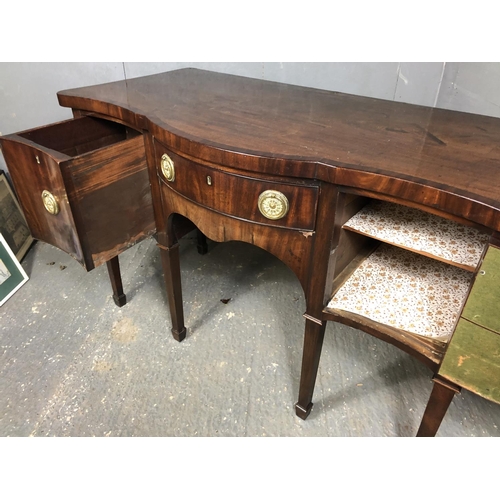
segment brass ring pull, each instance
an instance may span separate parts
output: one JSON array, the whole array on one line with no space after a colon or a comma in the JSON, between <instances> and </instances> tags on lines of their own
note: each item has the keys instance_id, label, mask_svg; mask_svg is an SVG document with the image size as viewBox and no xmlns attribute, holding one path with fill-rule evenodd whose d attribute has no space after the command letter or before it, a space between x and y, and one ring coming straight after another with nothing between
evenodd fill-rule
<instances>
[{"instance_id":1,"label":"brass ring pull","mask_svg":"<svg viewBox=\"0 0 500 500\"><path fill-rule=\"evenodd\" d=\"M267 190L260 194L258 201L258 208L263 216L271 220L277 220L283 218L288 213L289 207L289 203L287 197L281 192L273 190Z\"/></svg>"},{"instance_id":2,"label":"brass ring pull","mask_svg":"<svg viewBox=\"0 0 500 500\"><path fill-rule=\"evenodd\" d=\"M172 182L175 180L175 169L174 164L172 160L167 154L163 154L161 158L161 164L160 162L161 170L163 175L167 181Z\"/></svg>"},{"instance_id":3,"label":"brass ring pull","mask_svg":"<svg viewBox=\"0 0 500 500\"><path fill-rule=\"evenodd\" d=\"M56 215L59 213L60 209L59 204L57 200L53 194L46 190L45 189L42 193L42 199L45 209L52 215Z\"/></svg>"}]
</instances>

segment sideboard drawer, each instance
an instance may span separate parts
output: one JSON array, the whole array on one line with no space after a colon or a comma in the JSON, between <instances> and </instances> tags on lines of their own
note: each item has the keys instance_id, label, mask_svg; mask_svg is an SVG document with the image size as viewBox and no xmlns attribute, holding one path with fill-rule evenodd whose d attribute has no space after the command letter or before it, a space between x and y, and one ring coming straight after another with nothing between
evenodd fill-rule
<instances>
[{"instance_id":1,"label":"sideboard drawer","mask_svg":"<svg viewBox=\"0 0 500 500\"><path fill-rule=\"evenodd\" d=\"M156 163L158 174L163 183L173 190L200 205L226 215L257 223L301 230L314 230L319 188L314 182L306 183L276 181L249 176L244 173L236 173L192 161L172 152L157 142L155 148Z\"/></svg>"},{"instance_id":2,"label":"sideboard drawer","mask_svg":"<svg viewBox=\"0 0 500 500\"><path fill-rule=\"evenodd\" d=\"M2 137L2 148L13 184L24 212L33 237L51 244L70 254L89 270L107 261L143 237L154 232L154 221L143 137L140 133L121 124L97 118L86 116Z\"/></svg>"}]
</instances>

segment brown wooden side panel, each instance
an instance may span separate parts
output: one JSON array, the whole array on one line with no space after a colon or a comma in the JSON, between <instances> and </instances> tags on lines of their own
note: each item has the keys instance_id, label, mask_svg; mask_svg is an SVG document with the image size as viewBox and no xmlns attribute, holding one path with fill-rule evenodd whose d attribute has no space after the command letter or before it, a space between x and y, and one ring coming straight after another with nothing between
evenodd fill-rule
<instances>
[{"instance_id":1,"label":"brown wooden side panel","mask_svg":"<svg viewBox=\"0 0 500 500\"><path fill-rule=\"evenodd\" d=\"M342 229L342 227L349 219L363 208L370 200L364 197L350 194L343 194L344 203L343 207L338 207L339 212L336 222L339 226L337 229L339 232L339 241L336 250L335 270L334 277L337 277L362 250L367 243L367 238L363 236Z\"/></svg>"},{"instance_id":2,"label":"brown wooden side panel","mask_svg":"<svg viewBox=\"0 0 500 500\"><path fill-rule=\"evenodd\" d=\"M15 189L24 212L33 237L53 245L71 255L79 262L85 266L82 248L77 232L74 219L61 173L59 168L66 162L54 159L48 154L29 145L16 141L16 135L2 141L2 149L12 180ZM52 215L45 210L41 195L43 190L48 190L55 196L59 203L60 211L57 215ZM37 156L40 162L36 161Z\"/></svg>"},{"instance_id":3,"label":"brown wooden side panel","mask_svg":"<svg viewBox=\"0 0 500 500\"><path fill-rule=\"evenodd\" d=\"M88 193L81 200L79 206L81 211L85 233L90 254L95 266L101 265L134 244L155 233L155 226L148 172L145 168L133 174L120 179L106 186Z\"/></svg>"},{"instance_id":4,"label":"brown wooden side panel","mask_svg":"<svg viewBox=\"0 0 500 500\"><path fill-rule=\"evenodd\" d=\"M122 251L155 232L155 226L149 177L146 162L143 137L139 136L74 159L66 165L65 173L70 179L72 190L71 199L81 221L88 253L94 265L98 266L117 255Z\"/></svg>"},{"instance_id":5,"label":"brown wooden side panel","mask_svg":"<svg viewBox=\"0 0 500 500\"><path fill-rule=\"evenodd\" d=\"M156 149L156 164L160 165L162 153L167 153L174 163L175 167L175 180L170 183L161 177L167 186L199 204L225 214L233 216L241 219L268 225L291 228L302 230L313 230L315 225L316 212L319 188L313 185L307 186L281 182L275 182L228 173L217 169L189 161L157 144ZM289 211L283 218L276 220L270 220L260 213L258 206L258 199L261 193L267 190L276 190L282 193L287 197L289 204Z\"/></svg>"}]
</instances>

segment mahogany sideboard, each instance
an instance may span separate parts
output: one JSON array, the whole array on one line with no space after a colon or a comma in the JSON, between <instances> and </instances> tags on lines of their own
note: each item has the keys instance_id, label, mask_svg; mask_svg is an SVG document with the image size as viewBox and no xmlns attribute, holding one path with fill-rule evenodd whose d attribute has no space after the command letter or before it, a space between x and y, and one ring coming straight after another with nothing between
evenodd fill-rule
<instances>
[{"instance_id":1,"label":"mahogany sideboard","mask_svg":"<svg viewBox=\"0 0 500 500\"><path fill-rule=\"evenodd\" d=\"M189 220L207 237L218 242L238 240L262 247L285 263L300 280L306 301L302 370L296 414L305 420L310 411L327 321L346 323L392 344L420 360L434 372L434 385L417 436L435 436L454 394L463 388L500 403L500 318L496 311L500 293L500 119L192 69L181 70L57 93L60 105L72 108L77 119L61 126L61 130L83 121L99 145L95 154L120 158L120 165L97 167L81 158L67 160L79 152L49 143L48 147L66 154L64 167L51 169L50 184L24 182L41 167L28 155L16 186L22 201L24 191L36 190L38 199L50 185L61 212L53 216L30 202L24 207L39 218L41 233L49 222L56 228L52 238L63 237L69 251L90 268L100 259L107 260L120 245L99 247L89 234L74 234L69 208L75 199L83 200L73 218L84 222L96 212L108 213L103 199L85 201L94 184L135 169L144 151L151 189L132 190L123 208L150 219L147 206L151 200L175 340L185 339L177 225ZM108 154L116 140L108 140L110 128L122 136L120 146ZM5 156L23 154L4 143ZM23 141L38 141L38 136L29 132L21 135ZM133 237L141 237L153 227L147 223ZM139 147L139 134L143 136L144 150ZM106 218L104 227L115 222Z\"/></svg>"}]
</instances>

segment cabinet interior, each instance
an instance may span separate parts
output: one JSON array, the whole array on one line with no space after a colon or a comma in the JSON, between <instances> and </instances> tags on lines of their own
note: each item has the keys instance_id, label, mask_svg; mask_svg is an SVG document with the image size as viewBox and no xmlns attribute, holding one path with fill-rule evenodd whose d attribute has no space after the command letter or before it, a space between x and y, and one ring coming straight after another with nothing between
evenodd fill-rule
<instances>
[{"instance_id":1,"label":"cabinet interior","mask_svg":"<svg viewBox=\"0 0 500 500\"><path fill-rule=\"evenodd\" d=\"M471 282L489 238L486 231L423 211L389 202L347 194L342 217L334 276L333 293L324 311L339 315L354 314L386 326L424 337L436 342L445 343L449 340L468 294Z\"/></svg>"},{"instance_id":2,"label":"cabinet interior","mask_svg":"<svg viewBox=\"0 0 500 500\"><path fill-rule=\"evenodd\" d=\"M20 134L20 136L46 148L59 152L71 157L82 155L120 142L139 135L138 132L122 124L111 121L89 116L86 116L81 118L59 123Z\"/></svg>"}]
</instances>

